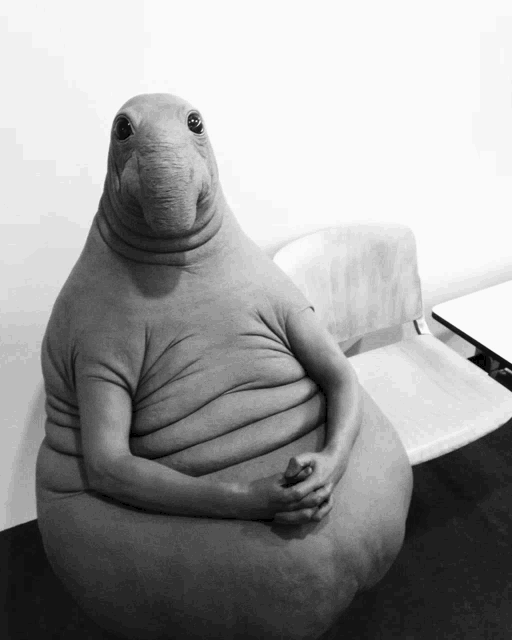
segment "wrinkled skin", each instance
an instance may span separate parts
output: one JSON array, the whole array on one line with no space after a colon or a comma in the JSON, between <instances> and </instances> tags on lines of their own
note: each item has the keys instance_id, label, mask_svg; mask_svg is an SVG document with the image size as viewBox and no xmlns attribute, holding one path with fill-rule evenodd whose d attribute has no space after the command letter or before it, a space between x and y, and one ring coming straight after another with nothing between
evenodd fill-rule
<instances>
[{"instance_id":1,"label":"wrinkled skin","mask_svg":"<svg viewBox=\"0 0 512 640\"><path fill-rule=\"evenodd\" d=\"M225 202L207 133L195 133L186 126L194 107L172 95L141 95L127 102L114 118L104 191L86 246L55 304L43 344L42 361L48 399L46 437L39 453L37 475L38 519L47 554L57 574L86 611L107 629L132 640L175 638L275 638L302 640L319 637L349 604L356 593L382 578L401 547L411 491L411 470L396 432L366 393L361 427L332 494L332 509L321 521L307 520L295 527L253 520L194 517L164 513L149 506L132 506L90 488L91 466L84 463L84 425L91 408L78 405L77 388L94 380L113 389L112 397L131 398L129 410L122 403L108 414L114 423L122 412L131 410L130 449L133 455L191 476L223 482L267 483L265 479L294 467L292 460L322 452L325 436L325 398L291 350L288 326L305 303L288 279L240 229ZM101 423L95 434L101 439Z\"/></svg>"},{"instance_id":2,"label":"wrinkled skin","mask_svg":"<svg viewBox=\"0 0 512 640\"><path fill-rule=\"evenodd\" d=\"M108 170L102 202L104 213L113 229L133 245L143 250L162 253L191 250L209 240L218 230L221 223L221 212L226 206L219 184L217 166L207 134L194 135L186 126L186 115L194 110L187 102L164 95L156 94L152 96L138 96L125 103L114 119L112 138L108 161ZM116 140L115 123L124 116L130 120L133 133L125 140Z\"/></svg>"}]
</instances>

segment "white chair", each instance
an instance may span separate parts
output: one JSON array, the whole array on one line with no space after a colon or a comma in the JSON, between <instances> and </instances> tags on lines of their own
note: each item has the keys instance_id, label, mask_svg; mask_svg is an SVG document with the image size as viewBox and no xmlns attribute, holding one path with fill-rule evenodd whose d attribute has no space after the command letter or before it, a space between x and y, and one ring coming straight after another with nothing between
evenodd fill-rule
<instances>
[{"instance_id":1,"label":"white chair","mask_svg":"<svg viewBox=\"0 0 512 640\"><path fill-rule=\"evenodd\" d=\"M357 224L325 229L291 242L277 252L273 259L294 281L314 306L322 322L343 348L364 336L382 329L412 322L416 330L412 337L349 357L362 385L372 397L399 433L412 464L423 462L461 447L500 427L512 417L512 393L494 380L478 367L455 352L431 334L424 318L420 280L418 272L415 239L411 229L402 225Z\"/></svg>"}]
</instances>

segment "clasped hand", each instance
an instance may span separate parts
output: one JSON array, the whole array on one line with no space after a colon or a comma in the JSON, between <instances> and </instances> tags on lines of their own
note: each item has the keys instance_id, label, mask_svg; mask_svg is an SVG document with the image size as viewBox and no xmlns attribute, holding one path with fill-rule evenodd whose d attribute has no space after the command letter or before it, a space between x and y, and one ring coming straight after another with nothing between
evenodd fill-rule
<instances>
[{"instance_id":1,"label":"clasped hand","mask_svg":"<svg viewBox=\"0 0 512 640\"><path fill-rule=\"evenodd\" d=\"M256 499L262 518L272 518L274 522L282 524L299 524L321 520L331 511L333 504L332 495L334 488L342 476L345 466L328 453L321 452L317 453L304 453L291 458L285 472L251 482L251 490Z\"/></svg>"}]
</instances>

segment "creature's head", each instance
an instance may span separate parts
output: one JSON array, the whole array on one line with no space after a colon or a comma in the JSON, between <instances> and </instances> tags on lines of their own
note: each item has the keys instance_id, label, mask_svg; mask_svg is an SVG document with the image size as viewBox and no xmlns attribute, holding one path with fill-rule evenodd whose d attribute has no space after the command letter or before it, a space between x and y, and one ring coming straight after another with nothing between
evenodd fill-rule
<instances>
[{"instance_id":1,"label":"creature's head","mask_svg":"<svg viewBox=\"0 0 512 640\"><path fill-rule=\"evenodd\" d=\"M109 216L113 225L150 238L182 240L202 232L210 222L216 211L215 203L220 191L216 163L200 113L185 101L169 94L143 94L135 97L125 103L115 116L112 127L107 177L105 187L110 209Z\"/></svg>"}]
</instances>

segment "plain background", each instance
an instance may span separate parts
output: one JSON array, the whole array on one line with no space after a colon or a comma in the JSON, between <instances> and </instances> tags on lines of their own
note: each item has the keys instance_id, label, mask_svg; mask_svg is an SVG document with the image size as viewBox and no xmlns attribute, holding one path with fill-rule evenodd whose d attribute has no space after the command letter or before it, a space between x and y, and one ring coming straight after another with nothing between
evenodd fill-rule
<instances>
[{"instance_id":1,"label":"plain background","mask_svg":"<svg viewBox=\"0 0 512 640\"><path fill-rule=\"evenodd\" d=\"M161 91L183 96L203 113L219 166L224 192L244 230L271 255L285 242L316 229L350 221L388 221L408 224L416 234L427 319L432 305L512 278L511 224L512 186L512 5L508 2L447 0L424 2L396 1L279 1L93 1L78 3L61 0L38 2L0 2L0 138L1 188L0 243L0 504L0 529L35 518L34 465L44 426L44 401L39 359L41 339L54 301L82 247L102 192L112 117L125 100L139 93ZM432 332L466 356L468 346L429 319Z\"/></svg>"}]
</instances>

